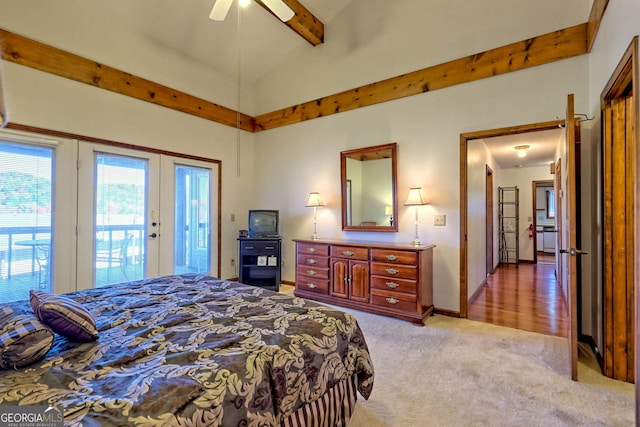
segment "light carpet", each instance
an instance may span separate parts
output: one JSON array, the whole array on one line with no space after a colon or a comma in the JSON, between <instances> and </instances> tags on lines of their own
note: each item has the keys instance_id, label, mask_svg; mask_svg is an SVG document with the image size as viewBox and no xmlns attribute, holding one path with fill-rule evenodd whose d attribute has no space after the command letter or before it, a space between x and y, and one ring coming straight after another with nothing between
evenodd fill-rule
<instances>
[{"instance_id":1,"label":"light carpet","mask_svg":"<svg viewBox=\"0 0 640 427\"><path fill-rule=\"evenodd\" d=\"M413 426L635 426L635 390L634 385L608 379L595 370L586 352L581 358L578 383L571 380L566 339L438 315L428 318L423 328L404 321L353 310L345 310L355 315L363 331L372 356L375 372L374 390L367 402L360 396L350 427Z\"/></svg>"},{"instance_id":2,"label":"light carpet","mask_svg":"<svg viewBox=\"0 0 640 427\"><path fill-rule=\"evenodd\" d=\"M336 307L352 314L358 319L371 353L375 371L374 389L368 401L359 396L350 427L463 426L635 426L635 385L609 379L601 375L592 353L587 347L581 346L578 383L570 380L567 339L438 315L427 318L424 328L405 321L355 310Z\"/></svg>"}]
</instances>

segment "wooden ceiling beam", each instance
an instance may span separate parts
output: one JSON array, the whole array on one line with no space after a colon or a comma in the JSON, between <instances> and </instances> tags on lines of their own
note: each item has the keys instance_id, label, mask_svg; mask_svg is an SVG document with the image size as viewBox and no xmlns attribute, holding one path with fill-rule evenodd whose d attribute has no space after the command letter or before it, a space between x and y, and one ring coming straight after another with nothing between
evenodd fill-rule
<instances>
[{"instance_id":1,"label":"wooden ceiling beam","mask_svg":"<svg viewBox=\"0 0 640 427\"><path fill-rule=\"evenodd\" d=\"M594 0L590 14L588 22L588 50L590 53L594 42L601 22L607 7L609 0Z\"/></svg>"},{"instance_id":2,"label":"wooden ceiling beam","mask_svg":"<svg viewBox=\"0 0 640 427\"><path fill-rule=\"evenodd\" d=\"M2 59L42 71L158 105L233 127L238 127L249 132L253 132L253 118L234 110L176 90L59 49L7 31L0 29L1 53Z\"/></svg>"},{"instance_id":3,"label":"wooden ceiling beam","mask_svg":"<svg viewBox=\"0 0 640 427\"><path fill-rule=\"evenodd\" d=\"M255 131L267 130L393 100L524 69L569 58L587 53L587 22L576 26L556 31L423 69L335 94L268 113L255 117Z\"/></svg>"},{"instance_id":4,"label":"wooden ceiling beam","mask_svg":"<svg viewBox=\"0 0 640 427\"><path fill-rule=\"evenodd\" d=\"M299 2L296 0L283 0L283 1L295 14L290 20L283 23L297 34L314 46L324 43L324 24ZM260 0L254 0L261 6L270 13L275 16L271 10Z\"/></svg>"}]
</instances>

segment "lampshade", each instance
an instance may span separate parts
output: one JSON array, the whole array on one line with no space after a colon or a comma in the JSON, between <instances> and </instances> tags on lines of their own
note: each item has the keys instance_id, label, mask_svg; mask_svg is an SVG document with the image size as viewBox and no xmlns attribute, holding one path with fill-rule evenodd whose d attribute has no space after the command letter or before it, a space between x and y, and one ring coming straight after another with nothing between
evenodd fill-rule
<instances>
[{"instance_id":1,"label":"lampshade","mask_svg":"<svg viewBox=\"0 0 640 427\"><path fill-rule=\"evenodd\" d=\"M324 203L322 201L318 192L310 192L309 197L305 207L323 207Z\"/></svg>"},{"instance_id":2,"label":"lampshade","mask_svg":"<svg viewBox=\"0 0 640 427\"><path fill-rule=\"evenodd\" d=\"M393 215L393 207L391 206L385 206L385 214L386 216L390 216Z\"/></svg>"},{"instance_id":3,"label":"lampshade","mask_svg":"<svg viewBox=\"0 0 640 427\"><path fill-rule=\"evenodd\" d=\"M419 206L428 204L428 202L423 196L421 192L421 187L413 187L415 188L410 188L408 196L406 201L404 205L407 206Z\"/></svg>"}]
</instances>

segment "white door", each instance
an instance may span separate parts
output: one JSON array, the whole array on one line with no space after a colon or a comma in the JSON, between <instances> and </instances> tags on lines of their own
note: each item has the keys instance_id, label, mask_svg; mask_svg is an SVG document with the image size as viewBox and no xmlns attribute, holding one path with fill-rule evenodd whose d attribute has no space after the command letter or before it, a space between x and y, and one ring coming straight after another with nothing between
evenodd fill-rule
<instances>
[{"instance_id":1,"label":"white door","mask_svg":"<svg viewBox=\"0 0 640 427\"><path fill-rule=\"evenodd\" d=\"M160 156L152 153L81 142L79 146L78 189L78 246L77 265L79 289L102 286L159 275L158 258L160 241L159 198Z\"/></svg>"},{"instance_id":2,"label":"white door","mask_svg":"<svg viewBox=\"0 0 640 427\"><path fill-rule=\"evenodd\" d=\"M219 231L218 199L219 164L102 145L81 142L79 147L78 234L78 288L95 287L167 274L196 273L219 275L219 247L213 243L218 241Z\"/></svg>"},{"instance_id":3,"label":"white door","mask_svg":"<svg viewBox=\"0 0 640 427\"><path fill-rule=\"evenodd\" d=\"M161 181L160 210L162 214L162 230L160 250L160 274L198 273L219 276L219 247L213 243L218 242L219 228L218 202L219 198L219 164L169 156L161 155Z\"/></svg>"}]
</instances>

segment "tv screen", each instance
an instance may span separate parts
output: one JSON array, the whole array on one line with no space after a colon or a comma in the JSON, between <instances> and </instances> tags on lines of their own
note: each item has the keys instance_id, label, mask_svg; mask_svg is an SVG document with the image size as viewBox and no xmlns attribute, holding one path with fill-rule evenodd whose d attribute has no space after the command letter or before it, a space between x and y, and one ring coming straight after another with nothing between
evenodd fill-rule
<instances>
[{"instance_id":1,"label":"tv screen","mask_svg":"<svg viewBox=\"0 0 640 427\"><path fill-rule=\"evenodd\" d=\"M248 226L249 236L278 236L278 223L279 211L275 210L250 210L248 216Z\"/></svg>"}]
</instances>

